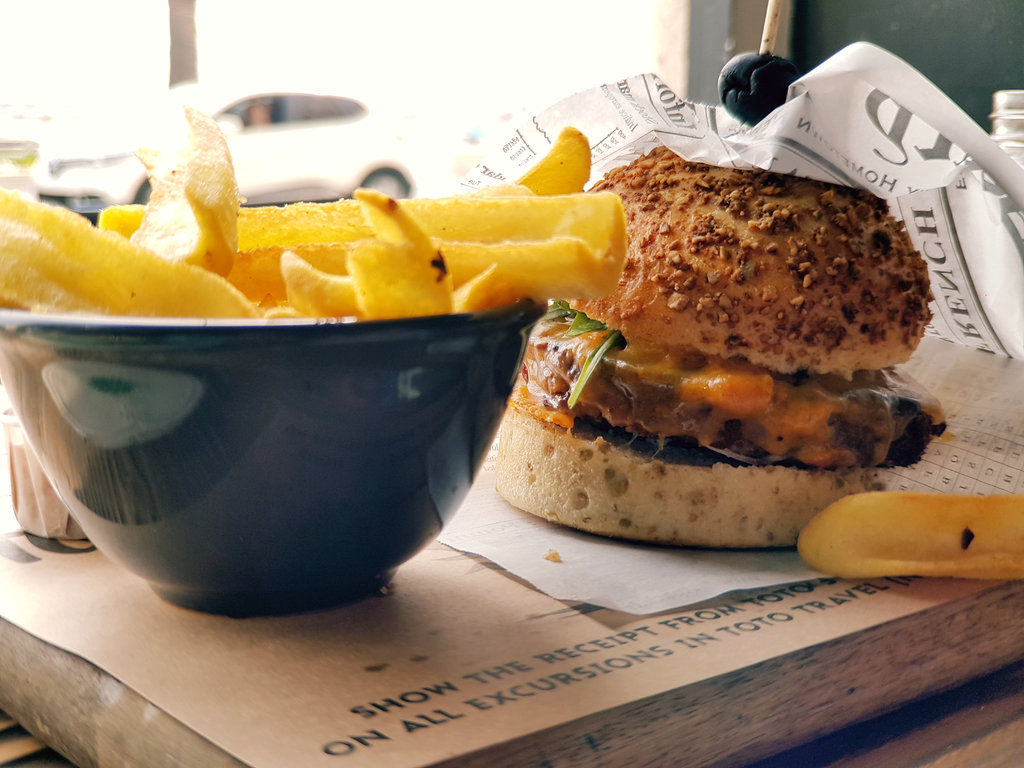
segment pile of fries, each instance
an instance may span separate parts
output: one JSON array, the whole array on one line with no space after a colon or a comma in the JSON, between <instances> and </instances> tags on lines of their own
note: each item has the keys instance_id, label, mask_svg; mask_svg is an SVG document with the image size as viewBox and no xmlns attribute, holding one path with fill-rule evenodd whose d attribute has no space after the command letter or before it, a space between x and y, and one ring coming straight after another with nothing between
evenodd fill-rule
<instances>
[{"instance_id":1,"label":"pile of fries","mask_svg":"<svg viewBox=\"0 0 1024 768\"><path fill-rule=\"evenodd\" d=\"M541 302L557 297L598 297L616 286L626 252L625 217L620 199L612 193L583 193L592 162L587 138L567 127L542 159L516 183L449 198L398 201L371 190L358 190L352 200L258 208L242 206L227 144L217 124L205 114L186 107L188 142L169 152L139 151L153 190L148 204L114 206L102 212L96 225L68 211L23 199L0 189L0 306L44 312L82 312L142 316L231 318L336 317L376 320L481 310L526 298Z\"/></svg>"}]
</instances>

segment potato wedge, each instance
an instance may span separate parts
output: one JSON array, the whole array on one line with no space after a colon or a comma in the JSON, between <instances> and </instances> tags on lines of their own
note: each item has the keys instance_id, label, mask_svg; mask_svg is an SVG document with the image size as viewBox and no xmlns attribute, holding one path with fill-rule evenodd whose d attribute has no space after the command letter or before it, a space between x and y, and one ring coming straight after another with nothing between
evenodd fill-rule
<instances>
[{"instance_id":1,"label":"potato wedge","mask_svg":"<svg viewBox=\"0 0 1024 768\"><path fill-rule=\"evenodd\" d=\"M817 514L801 532L798 541L798 553L809 566L826 574L846 578L864 578L894 576L931 576L994 579L1024 579L1024 495L996 495L982 496L893 491L855 494L841 499Z\"/></svg>"},{"instance_id":2,"label":"potato wedge","mask_svg":"<svg viewBox=\"0 0 1024 768\"><path fill-rule=\"evenodd\" d=\"M239 196L229 149L217 122L197 110L185 106L185 114L190 130L190 140L181 151L167 155L160 154L153 158L140 154L148 168L152 192L137 230L130 237L136 246L153 251L169 261L181 261L204 267L220 275L229 274L238 244L237 225L239 206Z\"/></svg>"},{"instance_id":3,"label":"potato wedge","mask_svg":"<svg viewBox=\"0 0 1024 768\"><path fill-rule=\"evenodd\" d=\"M530 189L538 195L554 195L578 193L583 191L591 174L592 155L587 137L576 128L568 126L563 128L547 153L518 179L517 183Z\"/></svg>"},{"instance_id":4,"label":"potato wedge","mask_svg":"<svg viewBox=\"0 0 1024 768\"><path fill-rule=\"evenodd\" d=\"M137 247L117 233L96 229L89 221L67 210L27 200L15 193L0 189L0 301L6 306L58 312L88 311L106 314L177 317L256 317L257 311L246 297L222 278L202 268L182 262L170 262L145 249Z\"/></svg>"}]
</instances>

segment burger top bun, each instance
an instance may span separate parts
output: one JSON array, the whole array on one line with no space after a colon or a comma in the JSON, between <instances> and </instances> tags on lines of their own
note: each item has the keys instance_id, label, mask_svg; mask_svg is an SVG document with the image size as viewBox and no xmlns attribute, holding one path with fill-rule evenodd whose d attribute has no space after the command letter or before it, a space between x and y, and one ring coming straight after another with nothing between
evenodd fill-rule
<instances>
[{"instance_id":1,"label":"burger top bun","mask_svg":"<svg viewBox=\"0 0 1024 768\"><path fill-rule=\"evenodd\" d=\"M627 262L616 291L601 299L573 301L573 306L621 331L629 342L695 349L707 355L738 356L785 374L801 370L850 376L855 369L880 369L909 359L931 318L927 265L912 245L903 225L891 216L884 201L864 191L765 171L735 170L686 161L664 146L608 174L594 189L615 191L624 200L630 239Z\"/></svg>"}]
</instances>

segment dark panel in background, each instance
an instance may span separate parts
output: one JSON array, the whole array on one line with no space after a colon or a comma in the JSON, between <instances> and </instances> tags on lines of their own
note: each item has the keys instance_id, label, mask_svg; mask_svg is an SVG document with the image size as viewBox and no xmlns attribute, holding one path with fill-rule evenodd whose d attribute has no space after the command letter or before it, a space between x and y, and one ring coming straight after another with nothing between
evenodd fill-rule
<instances>
[{"instance_id":1,"label":"dark panel in background","mask_svg":"<svg viewBox=\"0 0 1024 768\"><path fill-rule=\"evenodd\" d=\"M808 70L851 42L864 41L874 43L903 58L930 79L988 132L990 126L991 97L995 90L1024 89L1024 1L1011 0L793 0L791 58L803 72Z\"/></svg>"}]
</instances>

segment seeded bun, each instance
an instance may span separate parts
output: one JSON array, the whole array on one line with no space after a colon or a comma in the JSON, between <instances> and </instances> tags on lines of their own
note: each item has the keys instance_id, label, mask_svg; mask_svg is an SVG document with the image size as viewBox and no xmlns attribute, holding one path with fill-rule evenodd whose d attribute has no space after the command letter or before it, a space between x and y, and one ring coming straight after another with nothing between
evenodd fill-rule
<instances>
[{"instance_id":1,"label":"seeded bun","mask_svg":"<svg viewBox=\"0 0 1024 768\"><path fill-rule=\"evenodd\" d=\"M617 289L602 300L573 300L571 305L621 331L630 342L687 347L709 355L740 356L784 374L804 370L848 376L856 369L878 369L907 361L931 318L927 265L912 245L904 227L891 216L885 202L869 193L792 176L756 171L727 169L684 160L664 146L607 175L594 189L612 191L623 197L630 235L628 261Z\"/></svg>"},{"instance_id":2,"label":"seeded bun","mask_svg":"<svg viewBox=\"0 0 1024 768\"><path fill-rule=\"evenodd\" d=\"M613 444L603 438L579 437L565 428L520 409L513 400L503 419L496 469L496 487L501 496L520 509L556 523L604 536L668 545L725 548L789 547L795 544L799 531L817 512L843 496L880 487L875 469L859 468L822 470L777 466L749 467L719 462L711 464L676 463L642 455L624 445Z\"/></svg>"}]
</instances>

